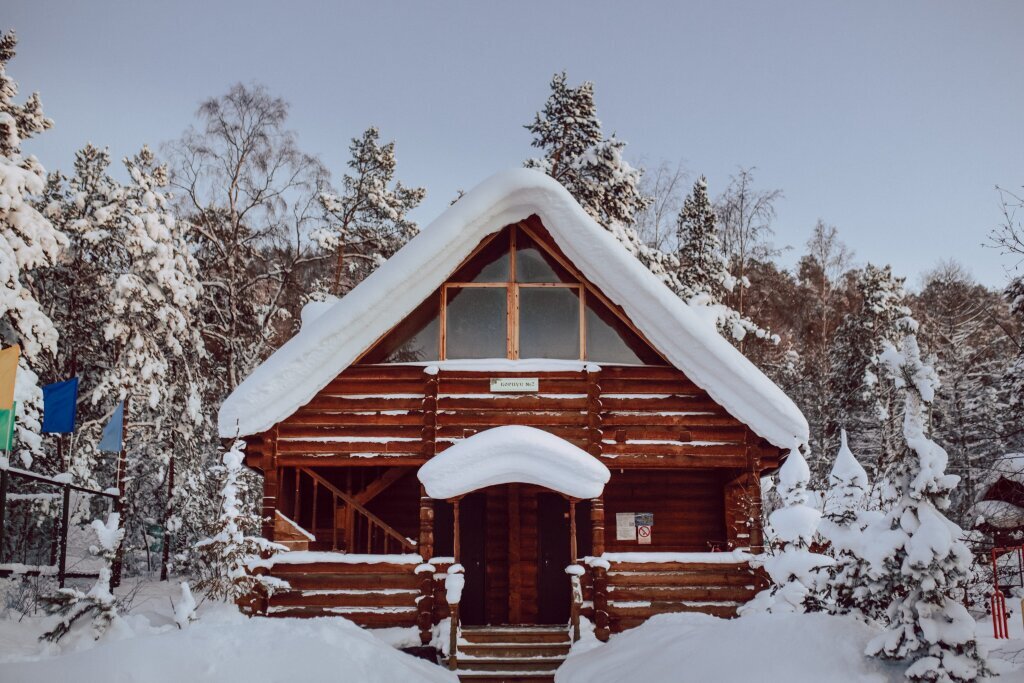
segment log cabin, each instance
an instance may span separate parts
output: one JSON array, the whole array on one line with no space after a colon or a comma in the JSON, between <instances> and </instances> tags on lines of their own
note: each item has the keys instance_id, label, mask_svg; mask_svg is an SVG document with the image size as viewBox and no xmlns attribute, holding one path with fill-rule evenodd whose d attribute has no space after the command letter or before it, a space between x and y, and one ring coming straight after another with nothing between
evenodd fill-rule
<instances>
[{"instance_id":1,"label":"log cabin","mask_svg":"<svg viewBox=\"0 0 1024 683\"><path fill-rule=\"evenodd\" d=\"M250 375L224 403L218 420L221 437L246 439L246 463L264 477L263 535L292 549L260 562L257 569L290 581L290 590L255 599L249 609L273 616L343 615L366 627L417 626L425 645L445 618L463 638L446 646L450 666L508 669L515 664L489 659L488 643L522 643L515 634L533 633L533 667L556 664L581 619L589 619L601 640L663 611L698 611L727 617L754 594L759 580L749 560L761 547L760 481L795 444L807 443L807 422L789 398L714 329L714 323L686 304L587 214L560 184L540 172L521 169L496 175L462 197L345 297L304 316L302 329ZM445 591L457 573L462 590ZM495 635L501 627L518 627L517 633Z\"/></svg>"}]
</instances>

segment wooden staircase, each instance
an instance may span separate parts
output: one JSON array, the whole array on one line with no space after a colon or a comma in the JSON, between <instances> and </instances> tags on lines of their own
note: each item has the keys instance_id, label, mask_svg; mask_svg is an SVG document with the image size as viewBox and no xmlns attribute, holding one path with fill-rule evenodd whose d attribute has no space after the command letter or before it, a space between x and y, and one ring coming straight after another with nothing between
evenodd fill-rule
<instances>
[{"instance_id":1,"label":"wooden staircase","mask_svg":"<svg viewBox=\"0 0 1024 683\"><path fill-rule=\"evenodd\" d=\"M364 627L373 628L414 626L416 622L420 581L414 573L415 564L365 563L349 563L325 561L308 564L276 564L269 573L290 583L291 589L278 592L269 598L266 615L274 617L307 617L342 616Z\"/></svg>"},{"instance_id":2,"label":"wooden staircase","mask_svg":"<svg viewBox=\"0 0 1024 683\"><path fill-rule=\"evenodd\" d=\"M567 656L570 646L569 636L565 626L491 626L483 627L463 626L457 657L457 672L461 681L471 681L475 683L507 683L518 681L534 683L554 681L554 673Z\"/></svg>"}]
</instances>

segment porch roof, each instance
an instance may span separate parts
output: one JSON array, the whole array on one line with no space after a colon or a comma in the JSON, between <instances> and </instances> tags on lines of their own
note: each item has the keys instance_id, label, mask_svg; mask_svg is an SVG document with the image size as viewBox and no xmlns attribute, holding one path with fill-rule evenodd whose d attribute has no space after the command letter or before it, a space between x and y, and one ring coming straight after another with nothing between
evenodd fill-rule
<instances>
[{"instance_id":1,"label":"porch roof","mask_svg":"<svg viewBox=\"0 0 1024 683\"><path fill-rule=\"evenodd\" d=\"M574 498L585 499L600 496L610 476L608 468L588 453L561 438L536 428L524 426L501 426L478 433L457 443L431 459L419 469L417 476L431 498L440 499L454 498L485 487L509 483L521 483L538 485Z\"/></svg>"}]
</instances>

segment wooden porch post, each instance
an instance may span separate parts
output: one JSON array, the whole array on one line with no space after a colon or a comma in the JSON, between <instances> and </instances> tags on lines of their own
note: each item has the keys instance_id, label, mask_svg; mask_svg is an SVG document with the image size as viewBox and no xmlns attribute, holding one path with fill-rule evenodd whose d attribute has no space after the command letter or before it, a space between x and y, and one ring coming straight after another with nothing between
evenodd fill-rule
<instances>
[{"instance_id":1,"label":"wooden porch post","mask_svg":"<svg viewBox=\"0 0 1024 683\"><path fill-rule=\"evenodd\" d=\"M450 501L453 507L453 553L454 563L458 564L461 562L460 543L460 508L459 506L460 498L454 498Z\"/></svg>"},{"instance_id":2,"label":"wooden porch post","mask_svg":"<svg viewBox=\"0 0 1024 683\"><path fill-rule=\"evenodd\" d=\"M418 549L424 563L416 572L419 579L420 597L417 603L418 611L417 622L421 644L425 646L429 644L432 634L434 599L434 570L429 568L429 563L433 555L434 537L434 509L433 500L427 496L424 487L420 485L420 525Z\"/></svg>"},{"instance_id":3,"label":"wooden porch post","mask_svg":"<svg viewBox=\"0 0 1024 683\"><path fill-rule=\"evenodd\" d=\"M602 641L607 641L610 636L610 622L608 612L607 578L606 569L599 562L591 567L595 628L595 636ZM592 550L594 558L600 558L605 552L605 528L603 497L591 499Z\"/></svg>"},{"instance_id":4,"label":"wooden porch post","mask_svg":"<svg viewBox=\"0 0 1024 683\"><path fill-rule=\"evenodd\" d=\"M278 428L276 426L264 435L266 442L262 455L262 467L264 474L264 491L262 505L262 534L264 538L273 541L274 537L275 518L280 478L280 469L277 463Z\"/></svg>"},{"instance_id":5,"label":"wooden porch post","mask_svg":"<svg viewBox=\"0 0 1024 683\"><path fill-rule=\"evenodd\" d=\"M577 500L571 497L569 501L570 539L570 564L576 564L578 557L577 535L576 514L576 506Z\"/></svg>"}]
</instances>

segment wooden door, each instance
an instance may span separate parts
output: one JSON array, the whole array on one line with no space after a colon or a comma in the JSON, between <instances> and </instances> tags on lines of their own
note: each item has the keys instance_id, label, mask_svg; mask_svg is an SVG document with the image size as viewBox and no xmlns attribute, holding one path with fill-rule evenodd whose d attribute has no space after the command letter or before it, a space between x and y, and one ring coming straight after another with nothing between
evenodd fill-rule
<instances>
[{"instance_id":1,"label":"wooden door","mask_svg":"<svg viewBox=\"0 0 1024 683\"><path fill-rule=\"evenodd\" d=\"M487 514L486 497L481 493L475 493L464 498L460 503L460 559L465 571L465 583L460 604L460 616L463 623L471 625L478 625L487 623L485 611L486 585L486 546Z\"/></svg>"},{"instance_id":2,"label":"wooden door","mask_svg":"<svg viewBox=\"0 0 1024 683\"><path fill-rule=\"evenodd\" d=\"M538 566L537 621L541 624L563 624L568 621L570 612L571 586L569 578L565 571L570 561L568 505L568 501L560 495L549 493L539 493L538 498Z\"/></svg>"}]
</instances>

